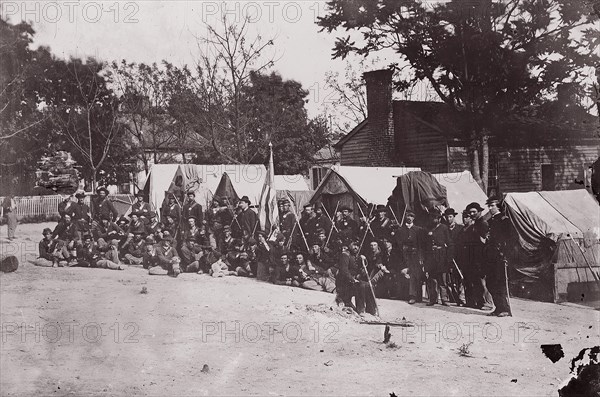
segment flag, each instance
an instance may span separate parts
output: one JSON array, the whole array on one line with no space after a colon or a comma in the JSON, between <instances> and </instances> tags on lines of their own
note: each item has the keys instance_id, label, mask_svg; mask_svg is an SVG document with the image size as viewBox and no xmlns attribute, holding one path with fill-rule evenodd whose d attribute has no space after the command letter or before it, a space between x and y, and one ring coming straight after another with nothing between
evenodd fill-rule
<instances>
[{"instance_id":1,"label":"flag","mask_svg":"<svg viewBox=\"0 0 600 397\"><path fill-rule=\"evenodd\" d=\"M260 198L258 215L260 224L264 227L264 231L268 234L270 234L273 226L278 228L279 222L279 216L277 204L276 191L274 184L274 170L273 157L272 144L269 142L269 149L270 153L269 157L268 172L263 187Z\"/></svg>"}]
</instances>

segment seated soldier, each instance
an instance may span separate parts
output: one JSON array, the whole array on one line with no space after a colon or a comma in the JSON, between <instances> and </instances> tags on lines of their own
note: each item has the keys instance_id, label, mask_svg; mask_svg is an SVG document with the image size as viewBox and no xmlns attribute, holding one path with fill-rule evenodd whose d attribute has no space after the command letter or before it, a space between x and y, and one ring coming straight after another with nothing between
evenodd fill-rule
<instances>
[{"instance_id":1,"label":"seated soldier","mask_svg":"<svg viewBox=\"0 0 600 397\"><path fill-rule=\"evenodd\" d=\"M57 267L62 262L62 267L66 264L70 254L63 244L62 249L57 250L57 240L52 239L53 231L49 228L45 228L43 231L43 238L39 243L39 255L37 259L31 260L29 262L37 266L52 267Z\"/></svg>"},{"instance_id":2,"label":"seated soldier","mask_svg":"<svg viewBox=\"0 0 600 397\"><path fill-rule=\"evenodd\" d=\"M197 241L195 237L191 235L188 235L186 240L183 244L180 250L181 254L181 268L182 272L192 272L197 273L199 268L199 261L202 257L204 253L201 245Z\"/></svg>"},{"instance_id":3,"label":"seated soldier","mask_svg":"<svg viewBox=\"0 0 600 397\"><path fill-rule=\"evenodd\" d=\"M127 231L129 227L130 222L129 221L125 216L121 216L116 222L117 226L119 226L123 231Z\"/></svg>"},{"instance_id":4,"label":"seated soldier","mask_svg":"<svg viewBox=\"0 0 600 397\"><path fill-rule=\"evenodd\" d=\"M389 295L390 285L392 281L392 276L389 270L384 263L384 255L377 241L371 241L366 255L367 263L367 268L369 272L369 277L376 293L377 297L388 297Z\"/></svg>"},{"instance_id":5,"label":"seated soldier","mask_svg":"<svg viewBox=\"0 0 600 397\"><path fill-rule=\"evenodd\" d=\"M320 291L333 292L335 289L335 281L329 275L326 270L311 263L307 258L307 254L299 251L296 255L296 264L302 277L301 282L301 286L302 288Z\"/></svg>"},{"instance_id":6,"label":"seated soldier","mask_svg":"<svg viewBox=\"0 0 600 397\"><path fill-rule=\"evenodd\" d=\"M258 238L257 253L257 264L256 275L258 280L264 281L268 281L269 277L270 259L273 242L267 241L267 237L266 233L262 231L258 231L257 234Z\"/></svg>"},{"instance_id":7,"label":"seated soldier","mask_svg":"<svg viewBox=\"0 0 600 397\"><path fill-rule=\"evenodd\" d=\"M114 234L119 235L119 239L125 236L125 232L114 222L110 220L110 215L102 215L100 222L94 222L92 229L92 235L94 239L97 243L99 248L102 249L106 248L108 244L107 240L109 235Z\"/></svg>"},{"instance_id":8,"label":"seated soldier","mask_svg":"<svg viewBox=\"0 0 600 397\"><path fill-rule=\"evenodd\" d=\"M148 268L150 275L168 275L176 278L181 272L180 265L180 259L173 246L174 241L172 236L164 231L162 240L155 246L158 264Z\"/></svg>"},{"instance_id":9,"label":"seated soldier","mask_svg":"<svg viewBox=\"0 0 600 397\"><path fill-rule=\"evenodd\" d=\"M231 228L228 224L222 227L222 232L220 237L217 241L217 250L222 253L226 253L233 248L233 242L234 238L232 236Z\"/></svg>"},{"instance_id":10,"label":"seated soldier","mask_svg":"<svg viewBox=\"0 0 600 397\"><path fill-rule=\"evenodd\" d=\"M245 262L244 266L240 266L235 269L238 276L254 277L256 273L257 268L258 252L257 241L253 238L249 238L247 241L246 247L244 251L246 255Z\"/></svg>"},{"instance_id":11,"label":"seated soldier","mask_svg":"<svg viewBox=\"0 0 600 397\"><path fill-rule=\"evenodd\" d=\"M99 247L100 255L96 262L96 267L100 268L116 270L124 270L127 266L120 263L118 247L121 240L121 236L117 233L113 233L108 236L108 241L107 246L103 247Z\"/></svg>"},{"instance_id":12,"label":"seated soldier","mask_svg":"<svg viewBox=\"0 0 600 397\"><path fill-rule=\"evenodd\" d=\"M278 278L278 273L282 266L281 258L284 253L288 253L288 250L285 244L285 236L282 234L278 234L275 243L272 247L270 251L270 255L269 262L270 262L269 269L269 280L274 283L275 283Z\"/></svg>"},{"instance_id":13,"label":"seated soldier","mask_svg":"<svg viewBox=\"0 0 600 397\"><path fill-rule=\"evenodd\" d=\"M275 284L281 285L285 285L298 287L301 285L302 277L297 266L292 265L290 261L290 253L283 253L280 258L281 267L277 273L277 277L275 280Z\"/></svg>"},{"instance_id":14,"label":"seated soldier","mask_svg":"<svg viewBox=\"0 0 600 397\"><path fill-rule=\"evenodd\" d=\"M132 235L137 232L141 234L144 239L149 233L148 227L143 221L140 216L141 214L137 212L132 212L130 215L131 220L126 230L128 235Z\"/></svg>"},{"instance_id":15,"label":"seated soldier","mask_svg":"<svg viewBox=\"0 0 600 397\"><path fill-rule=\"evenodd\" d=\"M72 221L71 215L65 214L59 223L58 223L53 232L52 237L57 240L57 249L62 251L65 246L69 253L68 258L69 266L76 265L76 246L79 244L78 237L79 236L77 226Z\"/></svg>"},{"instance_id":16,"label":"seated soldier","mask_svg":"<svg viewBox=\"0 0 600 397\"><path fill-rule=\"evenodd\" d=\"M247 252L243 249L243 243L241 239L235 239L232 243L233 249L227 252L225 259L226 263L228 264L230 269L235 269L236 275L241 275L248 276L251 270L249 265L248 256Z\"/></svg>"},{"instance_id":17,"label":"seated soldier","mask_svg":"<svg viewBox=\"0 0 600 397\"><path fill-rule=\"evenodd\" d=\"M139 231L135 231L133 235L133 240L128 242L122 246L122 251L126 252L124 253L125 262L131 265L141 265L143 261L143 257L145 245L144 236L143 232Z\"/></svg>"},{"instance_id":18,"label":"seated soldier","mask_svg":"<svg viewBox=\"0 0 600 397\"><path fill-rule=\"evenodd\" d=\"M148 237L145 242L145 250L143 258L143 262L142 264L144 269L150 269L156 267L161 267L161 263L156 249L155 242Z\"/></svg>"},{"instance_id":19,"label":"seated soldier","mask_svg":"<svg viewBox=\"0 0 600 397\"><path fill-rule=\"evenodd\" d=\"M168 232L173 239L177 238L179 225L175 222L175 218L171 215L167 215L163 223L163 232Z\"/></svg>"},{"instance_id":20,"label":"seated soldier","mask_svg":"<svg viewBox=\"0 0 600 397\"><path fill-rule=\"evenodd\" d=\"M78 266L81 267L98 267L97 262L100 258L100 254L97 247L96 243L94 242L90 233L83 234L83 242L81 246L77 248Z\"/></svg>"}]
</instances>

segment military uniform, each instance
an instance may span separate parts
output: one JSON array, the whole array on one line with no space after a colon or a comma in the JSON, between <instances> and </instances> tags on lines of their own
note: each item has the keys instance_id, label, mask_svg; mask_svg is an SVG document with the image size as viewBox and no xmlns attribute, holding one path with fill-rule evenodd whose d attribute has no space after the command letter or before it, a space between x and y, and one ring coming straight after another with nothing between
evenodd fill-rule
<instances>
[{"instance_id":1,"label":"military uniform","mask_svg":"<svg viewBox=\"0 0 600 397\"><path fill-rule=\"evenodd\" d=\"M489 239L486 245L486 259L487 267L485 270L487 287L494 301L495 309L491 314L507 313L512 316L509 298L507 271L507 260L505 255L507 244L510 238L510 219L501 213L493 215L489 222Z\"/></svg>"},{"instance_id":2,"label":"military uniform","mask_svg":"<svg viewBox=\"0 0 600 397\"><path fill-rule=\"evenodd\" d=\"M482 267L484 260L484 241L487 236L489 229L488 223L481 217L464 228L462 234L460 251L458 256L461 258L460 262L462 267L465 286L465 298L467 306L477 308L483 308L486 302L485 301L486 288L483 279L484 275Z\"/></svg>"},{"instance_id":3,"label":"military uniform","mask_svg":"<svg viewBox=\"0 0 600 397\"><path fill-rule=\"evenodd\" d=\"M118 217L118 212L111 201L107 198L102 199L98 198L93 201L92 208L92 214L94 220L99 221L105 216L110 217L108 218L115 221Z\"/></svg>"},{"instance_id":4,"label":"military uniform","mask_svg":"<svg viewBox=\"0 0 600 397\"><path fill-rule=\"evenodd\" d=\"M438 292L443 306L448 301L445 276L448 271L448 257L447 255L448 249L452 244L449 231L447 226L442 224L438 224L428 232L424 237L425 246L424 253L424 257L425 270L428 274L428 278L427 283L429 299L429 306L438 302Z\"/></svg>"},{"instance_id":5,"label":"military uniform","mask_svg":"<svg viewBox=\"0 0 600 397\"><path fill-rule=\"evenodd\" d=\"M423 229L415 225L408 227L405 223L394 235L397 248L401 251L402 268L407 268L410 276L409 287L409 297L417 302L422 302L422 287L423 271L422 267L423 256L422 252L423 244Z\"/></svg>"},{"instance_id":6,"label":"military uniform","mask_svg":"<svg viewBox=\"0 0 600 397\"><path fill-rule=\"evenodd\" d=\"M358 237L359 227L358 223L350 217L340 219L336 223L336 227L338 231L338 237L342 242L344 244L348 244L353 241Z\"/></svg>"},{"instance_id":7,"label":"military uniform","mask_svg":"<svg viewBox=\"0 0 600 397\"><path fill-rule=\"evenodd\" d=\"M366 312L372 314L376 314L376 308L374 298L370 290L370 286L366 280L368 276L364 273L364 269L362 265L363 257L359 254L352 254L344 252L340 257L339 266L339 271L336 277L336 287L339 297L347 306L351 306L351 299L354 295L356 311L360 314Z\"/></svg>"},{"instance_id":8,"label":"military uniform","mask_svg":"<svg viewBox=\"0 0 600 397\"><path fill-rule=\"evenodd\" d=\"M202 206L194 200L192 201L188 200L183 208L183 220L188 219L192 215L196 220L196 224L199 225L203 224L204 216Z\"/></svg>"}]
</instances>

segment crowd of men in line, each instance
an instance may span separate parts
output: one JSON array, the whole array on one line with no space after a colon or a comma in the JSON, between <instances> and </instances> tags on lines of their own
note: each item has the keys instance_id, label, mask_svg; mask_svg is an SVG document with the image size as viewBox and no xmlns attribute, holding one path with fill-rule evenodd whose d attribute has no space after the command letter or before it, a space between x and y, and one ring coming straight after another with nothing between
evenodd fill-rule
<instances>
[{"instance_id":1,"label":"crowd of men in line","mask_svg":"<svg viewBox=\"0 0 600 397\"><path fill-rule=\"evenodd\" d=\"M188 192L183 203L170 193L159 215L139 192L127 216L120 216L104 188L99 188L90 208L85 202L85 193L76 193L76 203L69 198L59 204L60 220L54 229L44 229L35 265L48 267L75 266L122 270L130 266L142 266L152 275L177 276L184 271L220 277L233 275L257 278L262 281L336 293L338 303L354 308L359 313L376 314L375 297L406 299L411 304L422 302L424 283L429 306L453 304L481 309L496 307L489 315L511 316L507 280L505 253L510 233L510 222L502 213L500 199L492 198L487 201L491 216L487 222L482 215L483 209L478 203L470 203L462 213L463 225L456 223L457 212L450 207L443 212L432 211L422 227L415 225L415 213L405 209L400 222L385 205L371 205L369 215L355 219L351 207L337 205L332 217L320 203L305 205L298 217L291 208L289 199L278 200L280 224L267 231L263 230L249 199L245 195L234 207L224 198L215 197L206 212L195 199L195 192Z\"/></svg>"}]
</instances>

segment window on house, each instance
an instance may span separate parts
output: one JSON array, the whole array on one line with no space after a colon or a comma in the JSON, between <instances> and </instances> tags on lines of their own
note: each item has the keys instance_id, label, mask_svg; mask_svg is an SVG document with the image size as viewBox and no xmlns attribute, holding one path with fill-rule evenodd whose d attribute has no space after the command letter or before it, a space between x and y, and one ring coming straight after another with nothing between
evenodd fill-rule
<instances>
[{"instance_id":1,"label":"window on house","mask_svg":"<svg viewBox=\"0 0 600 397\"><path fill-rule=\"evenodd\" d=\"M541 167L542 191L548 191L555 190L555 172L553 164L542 164Z\"/></svg>"},{"instance_id":2,"label":"window on house","mask_svg":"<svg viewBox=\"0 0 600 397\"><path fill-rule=\"evenodd\" d=\"M316 189L328 170L328 168L321 167L319 166L312 167L311 180L312 189L316 191Z\"/></svg>"}]
</instances>

